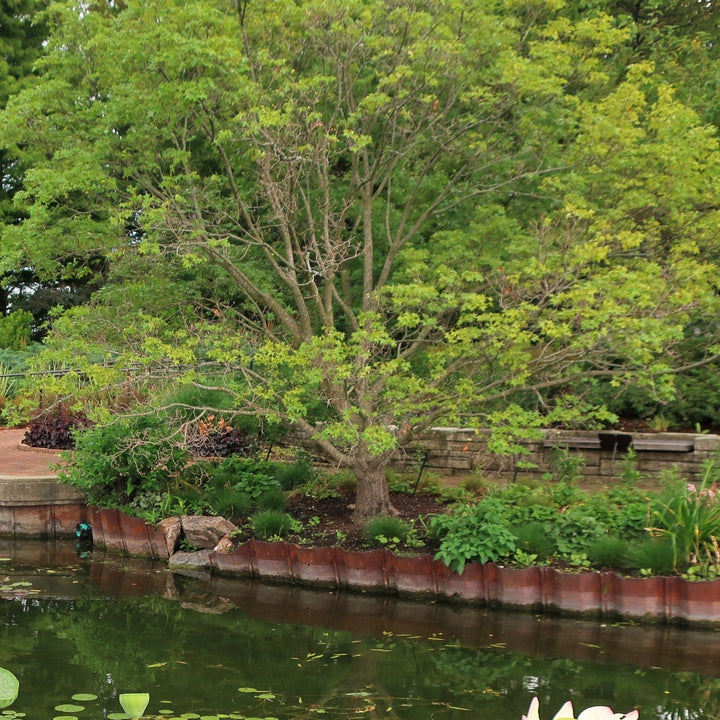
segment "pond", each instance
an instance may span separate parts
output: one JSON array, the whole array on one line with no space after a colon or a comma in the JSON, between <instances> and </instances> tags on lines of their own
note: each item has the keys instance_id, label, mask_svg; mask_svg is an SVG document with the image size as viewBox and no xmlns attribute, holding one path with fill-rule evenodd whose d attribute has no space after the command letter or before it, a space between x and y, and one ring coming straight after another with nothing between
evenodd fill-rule
<instances>
[{"instance_id":1,"label":"pond","mask_svg":"<svg viewBox=\"0 0 720 720\"><path fill-rule=\"evenodd\" d=\"M0 547L0 666L12 671L20 681L20 695L3 716L35 718L116 718L121 711L118 695L125 692L150 692L146 717L167 718L384 718L391 720L458 720L462 718L520 719L533 695L540 697L542 718L548 720L567 698L578 708L605 703L622 712L638 706L641 718L716 718L720 716L720 634L716 631L609 623L416 602L358 594L333 593L222 578L173 574L162 565L101 555L78 555L73 547L53 548L47 556L20 548L4 555Z\"/></svg>"}]
</instances>

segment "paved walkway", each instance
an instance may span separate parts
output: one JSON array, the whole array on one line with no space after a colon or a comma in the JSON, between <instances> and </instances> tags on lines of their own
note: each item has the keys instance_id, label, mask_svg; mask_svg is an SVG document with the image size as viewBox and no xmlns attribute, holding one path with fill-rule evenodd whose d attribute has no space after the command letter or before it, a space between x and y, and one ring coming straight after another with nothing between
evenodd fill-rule
<instances>
[{"instance_id":1,"label":"paved walkway","mask_svg":"<svg viewBox=\"0 0 720 720\"><path fill-rule=\"evenodd\" d=\"M0 479L15 478L19 479L31 477L54 477L58 472L50 467L58 463L60 456L58 452L38 449L31 450L21 449L20 445L25 433L24 429L12 429L0 428Z\"/></svg>"}]
</instances>

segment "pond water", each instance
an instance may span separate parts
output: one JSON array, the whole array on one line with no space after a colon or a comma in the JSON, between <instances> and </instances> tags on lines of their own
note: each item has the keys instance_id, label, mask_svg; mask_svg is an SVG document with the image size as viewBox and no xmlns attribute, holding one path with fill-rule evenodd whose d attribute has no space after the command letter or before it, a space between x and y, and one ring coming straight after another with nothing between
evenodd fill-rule
<instances>
[{"instance_id":1,"label":"pond water","mask_svg":"<svg viewBox=\"0 0 720 720\"><path fill-rule=\"evenodd\" d=\"M720 718L720 634L714 630L696 630L538 616L354 594L324 592L245 581L173 574L162 565L103 556L78 557L73 548L52 549L48 556L21 550L4 555L0 544L0 663L20 680L20 695L3 716L46 720L50 718L115 718L120 711L119 692L150 692L146 718L358 718L398 720L520 719L533 695L540 697L543 720L548 720L566 699L573 699L576 709L605 703L622 712L638 706L641 718Z\"/></svg>"}]
</instances>

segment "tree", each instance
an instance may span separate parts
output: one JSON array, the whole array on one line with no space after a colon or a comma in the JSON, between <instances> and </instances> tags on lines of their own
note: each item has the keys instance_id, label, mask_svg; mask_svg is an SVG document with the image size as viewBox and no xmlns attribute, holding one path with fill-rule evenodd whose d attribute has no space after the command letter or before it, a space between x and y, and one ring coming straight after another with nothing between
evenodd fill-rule
<instances>
[{"instance_id":1,"label":"tree","mask_svg":"<svg viewBox=\"0 0 720 720\"><path fill-rule=\"evenodd\" d=\"M46 36L46 29L38 17L42 4L36 0L6 0L0 3L0 26L3 30L0 40L0 109L5 106L9 97L28 85L34 77L34 66L42 51L42 44ZM22 185L22 165L17 156L12 156L0 150L0 243L2 236L2 227L7 223L13 224L18 221L17 211L12 207L12 198ZM10 292L3 277L1 282L0 295L0 317L7 313L10 304L9 297Z\"/></svg>"},{"instance_id":2,"label":"tree","mask_svg":"<svg viewBox=\"0 0 720 720\"><path fill-rule=\"evenodd\" d=\"M124 383L130 366L147 368L144 380L156 390L172 369L181 383L214 384L233 397L235 412L290 421L338 464L353 469L358 479L356 516L360 519L391 511L384 467L398 447L410 447L424 429L439 421L492 426L500 432L497 449L510 449L507 438L534 425L593 413L564 389L598 377L653 386L677 361L672 352L693 312L713 298L714 266L696 254L716 218L718 151L713 133L641 69L620 86L603 71L603 60L628 38L605 14L575 21L562 13L562 2L411 2L308 0L300 3L152 0L113 11L78 14L72 5L58 6L42 84L15 97L4 114L0 143L17 153L31 147L34 161L18 201L28 217L10 236L41 267L51 267L65 253L103 249L124 262L139 254L151 269L171 264L174 279L190 273L194 308L182 303L182 282L168 291L167 313L157 301L115 317L119 292L104 291L89 305L68 312L56 321L46 357L81 369L86 391ZM613 208L596 204L596 197L626 198L633 173L673 172L674 163L659 152L694 158L683 174L688 186L655 189L667 208L687 210L682 222L646 219L630 199ZM73 373L43 385L63 393L80 375ZM632 153L638 168L625 166L616 148ZM639 106L627 116L620 111L629 98ZM603 120L612 108L614 126Z\"/></svg>"}]
</instances>

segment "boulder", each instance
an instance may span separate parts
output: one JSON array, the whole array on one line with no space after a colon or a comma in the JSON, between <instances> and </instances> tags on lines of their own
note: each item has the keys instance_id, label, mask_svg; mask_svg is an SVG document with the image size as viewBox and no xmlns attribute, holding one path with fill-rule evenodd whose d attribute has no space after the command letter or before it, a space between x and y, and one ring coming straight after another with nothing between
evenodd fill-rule
<instances>
[{"instance_id":1,"label":"boulder","mask_svg":"<svg viewBox=\"0 0 720 720\"><path fill-rule=\"evenodd\" d=\"M206 549L193 552L178 552L173 554L169 559L169 567L202 568L210 568L210 560L209 556L211 551L210 549Z\"/></svg>"},{"instance_id":2,"label":"boulder","mask_svg":"<svg viewBox=\"0 0 720 720\"><path fill-rule=\"evenodd\" d=\"M168 552L168 556L172 556L176 549L181 534L182 528L181 522L179 517L170 517L160 521L157 525L157 530L164 535Z\"/></svg>"},{"instance_id":3,"label":"boulder","mask_svg":"<svg viewBox=\"0 0 720 720\"><path fill-rule=\"evenodd\" d=\"M214 552L226 554L230 553L234 548L234 544L230 535L228 534L223 536L217 544L213 549Z\"/></svg>"},{"instance_id":4,"label":"boulder","mask_svg":"<svg viewBox=\"0 0 720 720\"><path fill-rule=\"evenodd\" d=\"M189 544L198 549L213 549L223 537L237 530L236 525L221 517L195 516L183 516L181 519L182 530L186 539Z\"/></svg>"}]
</instances>

